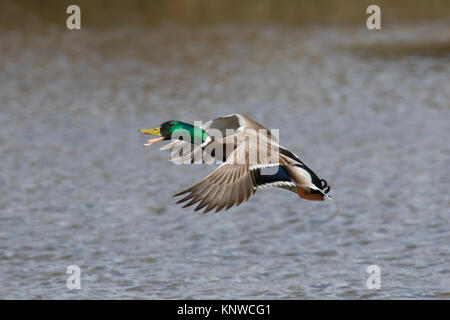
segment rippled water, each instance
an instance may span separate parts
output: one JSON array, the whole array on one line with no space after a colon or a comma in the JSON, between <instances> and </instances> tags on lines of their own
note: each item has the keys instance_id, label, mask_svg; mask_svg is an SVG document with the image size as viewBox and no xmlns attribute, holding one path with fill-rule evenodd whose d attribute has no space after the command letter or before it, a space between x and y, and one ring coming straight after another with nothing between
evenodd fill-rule
<instances>
[{"instance_id":1,"label":"rippled water","mask_svg":"<svg viewBox=\"0 0 450 320\"><path fill-rule=\"evenodd\" d=\"M49 28L36 32L0 31L0 297L9 299L222 298L293 298L450 298L449 224L450 150L448 139L450 116L450 55L445 49L450 40L448 23L410 26L390 26L377 33L365 29L293 28L269 25L223 25L185 29L169 25L151 29L135 29L64 31ZM168 154L142 146L146 139L136 129L152 127L172 118L185 121L204 120L236 112L246 114L270 128L280 128L280 140L331 184L333 200L322 203L304 201L292 193L277 189L262 191L241 206L219 214L202 215L176 205L171 195L208 174L214 168L198 166L177 166L167 161ZM66 267L74 264L81 267L81 291L66 289ZM381 268L381 290L366 289L367 266L374 264ZM425 49L410 50L410 44L424 43Z\"/></svg>"}]
</instances>

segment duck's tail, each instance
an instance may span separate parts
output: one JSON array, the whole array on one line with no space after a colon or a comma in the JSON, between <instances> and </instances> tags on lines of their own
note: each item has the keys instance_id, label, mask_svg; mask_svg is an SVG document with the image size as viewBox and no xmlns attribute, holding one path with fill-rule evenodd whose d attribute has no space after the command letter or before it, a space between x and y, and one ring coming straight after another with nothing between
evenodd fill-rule
<instances>
[{"instance_id":1,"label":"duck's tail","mask_svg":"<svg viewBox=\"0 0 450 320\"><path fill-rule=\"evenodd\" d=\"M322 201L326 198L325 197L331 200L333 199L327 194L330 190L330 186L328 186L328 184L326 180L322 179L320 179L320 184L321 184L320 188L314 184L311 184L309 188L297 187L297 192L300 197L308 200L315 201Z\"/></svg>"}]
</instances>

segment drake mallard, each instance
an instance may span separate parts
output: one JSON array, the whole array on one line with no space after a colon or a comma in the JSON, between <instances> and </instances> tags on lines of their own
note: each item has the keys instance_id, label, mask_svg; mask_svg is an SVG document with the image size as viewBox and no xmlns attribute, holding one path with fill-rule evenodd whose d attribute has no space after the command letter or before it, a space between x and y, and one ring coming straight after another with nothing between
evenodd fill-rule
<instances>
[{"instance_id":1,"label":"drake mallard","mask_svg":"<svg viewBox=\"0 0 450 320\"><path fill-rule=\"evenodd\" d=\"M187 207L197 203L195 212L205 207L204 213L213 209L217 212L225 208L226 210L247 200L260 188L267 187L280 187L296 193L303 199L314 201L321 201L326 198L331 199L328 195L330 188L325 180L320 178L293 153L279 144L277 139L265 127L253 120L240 114L233 114L211 120L199 126L195 126L179 121L168 121L153 129L141 129L141 133L152 135L160 135L160 137L148 140L144 146L148 146L161 141L173 140L159 149L172 151L169 160L175 163L207 163L220 162L220 166L202 180L173 196L186 195L176 203L188 202L182 207Z\"/></svg>"}]
</instances>

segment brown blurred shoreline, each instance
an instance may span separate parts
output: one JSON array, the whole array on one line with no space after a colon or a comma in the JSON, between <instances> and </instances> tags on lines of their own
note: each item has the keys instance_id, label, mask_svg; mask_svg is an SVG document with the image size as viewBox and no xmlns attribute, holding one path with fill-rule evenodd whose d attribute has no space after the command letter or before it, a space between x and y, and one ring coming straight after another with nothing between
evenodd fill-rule
<instances>
[{"instance_id":1,"label":"brown blurred shoreline","mask_svg":"<svg viewBox=\"0 0 450 320\"><path fill-rule=\"evenodd\" d=\"M398 0L394 1L382 0L318 0L314 1L298 0L214 0L210 1L200 0L130 0L126 1L112 0L84 0L72 1L44 0L40 1L32 0L13 1L9 0L0 0L0 26L6 28L26 28L31 26L48 25L58 25L65 26L67 5L76 4L80 6L82 11L82 27L103 27L129 25L155 25L166 22L190 25L199 25L232 22L262 23L260 22L298 24L364 24L367 16L366 9L370 4L376 4L381 7L382 17L382 23L423 22L433 20L450 20L450 0Z\"/></svg>"}]
</instances>

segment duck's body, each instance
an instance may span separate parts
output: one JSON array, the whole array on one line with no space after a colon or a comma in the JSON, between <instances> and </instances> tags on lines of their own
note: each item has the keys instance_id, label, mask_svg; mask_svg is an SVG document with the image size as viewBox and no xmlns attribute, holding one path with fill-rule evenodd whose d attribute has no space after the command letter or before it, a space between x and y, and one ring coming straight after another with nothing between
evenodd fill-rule
<instances>
[{"instance_id":1,"label":"duck's body","mask_svg":"<svg viewBox=\"0 0 450 320\"><path fill-rule=\"evenodd\" d=\"M225 208L226 210L247 200L260 188L269 187L280 187L297 193L300 197L308 200L319 201L324 200L330 189L325 180L322 180L294 154L280 145L277 140L265 127L253 120L240 114L233 114L209 121L200 127L196 127L177 121L170 121L155 129L140 131L149 134L160 134L164 137L149 140L146 145L150 145L159 141L174 139L174 133L182 130L173 128L178 127L189 133L190 140L178 140L179 135L171 142L161 148L161 150L172 150L169 160L178 163L210 163L215 161L223 162L220 166L205 178L187 189L175 194L175 196L188 194L176 203L188 202L183 207L190 206L197 203L195 211L205 208L205 213L215 208L217 212Z\"/></svg>"}]
</instances>

